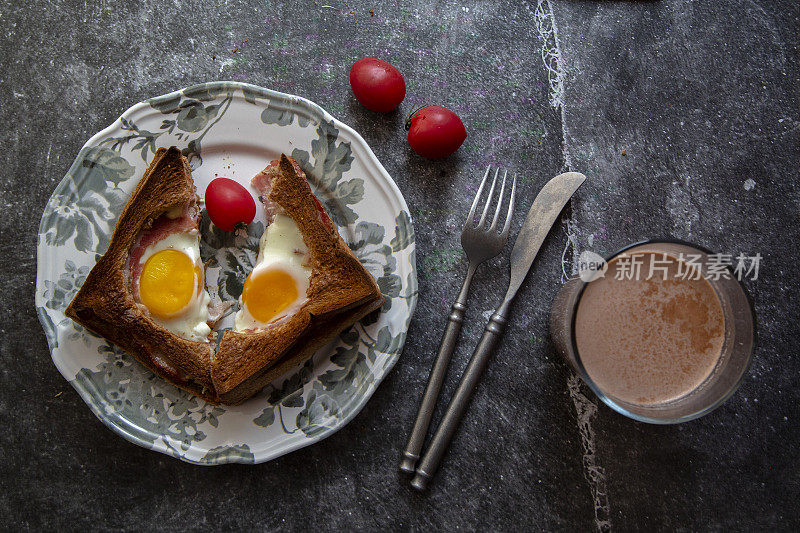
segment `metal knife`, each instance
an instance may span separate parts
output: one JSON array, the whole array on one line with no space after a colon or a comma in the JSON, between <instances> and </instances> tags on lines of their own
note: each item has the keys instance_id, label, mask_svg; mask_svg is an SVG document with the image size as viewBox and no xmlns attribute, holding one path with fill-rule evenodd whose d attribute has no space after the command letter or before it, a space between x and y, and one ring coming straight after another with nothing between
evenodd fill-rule
<instances>
[{"instance_id":1,"label":"metal knife","mask_svg":"<svg viewBox=\"0 0 800 533\"><path fill-rule=\"evenodd\" d=\"M525 278L545 238L564 206L586 178L582 173L568 172L554 177L542 189L533 202L515 242L511 255L511 270L509 287L503 301L491 317L463 375L460 383L428 448L417 467L416 474L411 483L415 489L424 490L437 469L461 420L493 350L501 337L504 327L507 322L510 306Z\"/></svg>"}]
</instances>

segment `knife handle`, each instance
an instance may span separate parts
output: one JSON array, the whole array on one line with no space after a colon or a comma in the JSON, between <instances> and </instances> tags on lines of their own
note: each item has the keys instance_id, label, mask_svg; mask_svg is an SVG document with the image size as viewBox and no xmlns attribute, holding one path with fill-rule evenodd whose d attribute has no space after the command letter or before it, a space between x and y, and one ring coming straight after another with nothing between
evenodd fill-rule
<instances>
[{"instance_id":1,"label":"knife handle","mask_svg":"<svg viewBox=\"0 0 800 533\"><path fill-rule=\"evenodd\" d=\"M473 393L486 367L493 350L501 337L506 323L505 312L507 305L505 301L503 305L492 315L463 375L458 387L445 413L441 423L433 437L430 445L421 460L416 470L416 474L411 483L416 490L424 490L437 469L466 411Z\"/></svg>"},{"instance_id":2,"label":"knife handle","mask_svg":"<svg viewBox=\"0 0 800 533\"><path fill-rule=\"evenodd\" d=\"M470 283L476 266L471 264L459 295L452 306L447 325L443 334L438 353L436 357L421 401L418 410L416 419L400 463L400 470L409 473L414 473L429 427L430 423L447 370L451 356L458 340L466 309L466 301Z\"/></svg>"}]
</instances>

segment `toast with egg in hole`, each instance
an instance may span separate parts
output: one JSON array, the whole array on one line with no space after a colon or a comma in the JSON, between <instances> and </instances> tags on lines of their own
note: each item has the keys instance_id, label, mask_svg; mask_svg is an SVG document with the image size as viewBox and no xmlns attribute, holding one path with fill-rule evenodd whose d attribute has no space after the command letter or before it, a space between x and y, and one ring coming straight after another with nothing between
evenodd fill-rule
<instances>
[{"instance_id":1,"label":"toast with egg in hole","mask_svg":"<svg viewBox=\"0 0 800 533\"><path fill-rule=\"evenodd\" d=\"M107 250L94 267L66 311L67 316L129 352L136 359L159 376L212 403L239 404L311 356L349 326L384 303L376 281L358 261L311 190L302 170L293 159L283 156L253 178L253 186L261 193L268 224L260 243L256 266L246 280L234 330L225 330L217 347L209 325L214 318L199 256L199 204L188 163L176 147L158 150L120 215Z\"/></svg>"},{"instance_id":2,"label":"toast with egg in hole","mask_svg":"<svg viewBox=\"0 0 800 533\"><path fill-rule=\"evenodd\" d=\"M212 402L219 401L211 378L212 356L211 330L207 324L209 299L203 280L204 272L199 257L199 202L187 160L176 147L158 149L118 219L107 250L91 270L82 286L66 310L67 316L124 349L153 372L182 388Z\"/></svg>"},{"instance_id":3,"label":"toast with egg in hole","mask_svg":"<svg viewBox=\"0 0 800 533\"><path fill-rule=\"evenodd\" d=\"M359 261L338 233L336 227L313 193L301 168L292 158L283 155L253 178L252 185L259 193L266 212L268 225L261 239L256 265L245 281L240 309L236 316L235 329L225 331L212 362L211 377L214 389L222 403L235 404L246 400L269 383L313 355L315 351L332 340L342 331L367 314L381 307L384 300L375 280Z\"/></svg>"}]
</instances>

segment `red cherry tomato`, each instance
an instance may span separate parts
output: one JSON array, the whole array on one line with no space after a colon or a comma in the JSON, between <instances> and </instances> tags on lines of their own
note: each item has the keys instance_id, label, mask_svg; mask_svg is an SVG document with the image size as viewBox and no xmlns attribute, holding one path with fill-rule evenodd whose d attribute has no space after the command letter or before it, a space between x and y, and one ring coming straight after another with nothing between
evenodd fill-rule
<instances>
[{"instance_id":1,"label":"red cherry tomato","mask_svg":"<svg viewBox=\"0 0 800 533\"><path fill-rule=\"evenodd\" d=\"M371 58L364 58L355 62L350 69L350 83L355 96L361 104L371 110L379 112L388 112L393 110L403 101L406 91L406 85L400 72L392 65L379 59Z\"/></svg>"},{"instance_id":2,"label":"red cherry tomato","mask_svg":"<svg viewBox=\"0 0 800 533\"><path fill-rule=\"evenodd\" d=\"M421 156L432 159L447 157L458 149L466 138L467 133L463 124L459 117L449 109L439 106L427 106L416 111L406 123L408 131L408 141L413 150Z\"/></svg>"},{"instance_id":3,"label":"red cherry tomato","mask_svg":"<svg viewBox=\"0 0 800 533\"><path fill-rule=\"evenodd\" d=\"M248 225L253 220L256 210L255 202L249 192L237 182L231 179L221 177L213 180L208 186L205 192L205 203L208 214L212 222L221 229L225 231L232 231L240 224Z\"/></svg>"}]
</instances>

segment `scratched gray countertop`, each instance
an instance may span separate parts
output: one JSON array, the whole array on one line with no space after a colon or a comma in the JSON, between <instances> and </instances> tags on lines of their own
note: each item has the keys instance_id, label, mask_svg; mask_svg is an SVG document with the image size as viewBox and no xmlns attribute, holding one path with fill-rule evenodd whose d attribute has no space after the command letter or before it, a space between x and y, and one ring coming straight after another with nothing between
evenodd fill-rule
<instances>
[{"instance_id":1,"label":"scratched gray countertop","mask_svg":"<svg viewBox=\"0 0 800 533\"><path fill-rule=\"evenodd\" d=\"M328 0L280 2L176 2L38 0L0 5L0 153L2 306L0 357L0 511L7 527L62 529L150 529L425 530L432 529L791 530L800 528L797 444L800 399L797 283L800 144L799 4L792 1L713 2L413 1L396 3ZM261 465L201 468L137 447L102 426L53 366L33 307L36 229L44 204L84 142L136 101L195 83L218 79L241 80L309 98L361 133L404 193L415 221L421 298L401 360L361 413L348 426L322 442ZM551 300L582 250L606 254L634 241L668 234L726 253L763 256L758 279L746 281L758 311L759 343L751 369L740 390L720 408L701 420L660 428L630 421L600 403L555 354L545 326ZM549 235L518 301L508 330L438 475L427 494L414 493L396 467L450 305L466 266L457 238L480 171L491 161L520 173L519 205L528 206L545 180L568 168L590 177ZM455 156L436 162L420 159L407 148L401 120L414 102L448 105L462 116L470 136ZM409 92L399 111L385 116L369 112L353 101L348 84L348 66L363 56L378 56L395 64L405 76ZM443 393L449 396L505 283L507 253L479 270L461 340ZM511 235L522 222L521 207Z\"/></svg>"}]
</instances>

